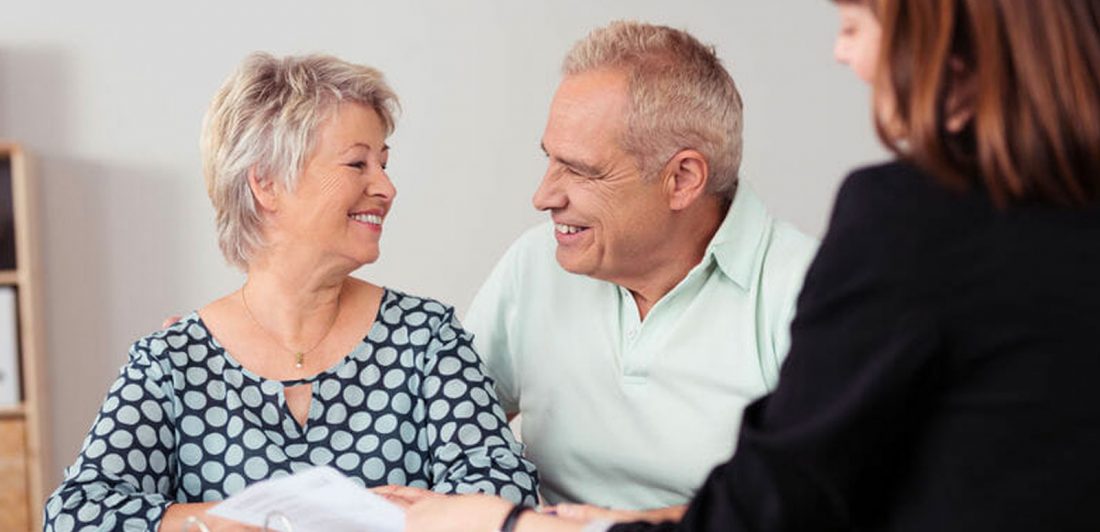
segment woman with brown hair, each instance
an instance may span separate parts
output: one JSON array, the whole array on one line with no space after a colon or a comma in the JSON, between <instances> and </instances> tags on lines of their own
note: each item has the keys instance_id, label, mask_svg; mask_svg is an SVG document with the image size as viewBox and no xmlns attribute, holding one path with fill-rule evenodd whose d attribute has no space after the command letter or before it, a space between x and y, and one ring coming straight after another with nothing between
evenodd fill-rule
<instances>
[{"instance_id":1,"label":"woman with brown hair","mask_svg":"<svg viewBox=\"0 0 1100 532\"><path fill-rule=\"evenodd\" d=\"M1094 333L1100 322L1100 24L1100 0L876 0L872 2L838 2L843 17L836 55L872 83L877 128L898 161L853 172L840 189L828 231L804 284L792 330L792 345L776 391L746 408L736 455L711 473L680 523L614 525L612 531L829 531L852 530L971 531L1100 530L1100 348ZM601 526L524 513L492 498L429 500L411 507L409 530L448 530L437 519L461 514L464 531L501 524L508 530L606 530Z\"/></svg>"}]
</instances>

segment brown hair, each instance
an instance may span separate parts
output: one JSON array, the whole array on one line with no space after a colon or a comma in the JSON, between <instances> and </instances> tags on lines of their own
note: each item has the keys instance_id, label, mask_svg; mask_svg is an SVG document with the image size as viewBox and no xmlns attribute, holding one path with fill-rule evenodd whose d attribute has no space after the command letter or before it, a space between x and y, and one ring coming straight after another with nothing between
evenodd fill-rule
<instances>
[{"instance_id":1,"label":"brown hair","mask_svg":"<svg viewBox=\"0 0 1100 532\"><path fill-rule=\"evenodd\" d=\"M876 116L880 136L892 151L933 172L951 186L966 187L978 174L995 202L1001 205L1012 202L1033 201L1063 205L1084 205L1100 200L1100 0L875 0L871 3L882 25L882 45L875 89L876 102L884 102ZM946 124L959 105L974 114L963 130L950 132Z\"/></svg>"}]
</instances>

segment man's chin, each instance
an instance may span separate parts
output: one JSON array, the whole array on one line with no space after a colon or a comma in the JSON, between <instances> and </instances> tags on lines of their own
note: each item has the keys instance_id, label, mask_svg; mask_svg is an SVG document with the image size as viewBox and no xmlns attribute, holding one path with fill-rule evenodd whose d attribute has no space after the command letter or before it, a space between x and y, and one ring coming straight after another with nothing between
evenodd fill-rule
<instances>
[{"instance_id":1,"label":"man's chin","mask_svg":"<svg viewBox=\"0 0 1100 532\"><path fill-rule=\"evenodd\" d=\"M591 275L591 267L573 253L565 252L559 247L556 253L556 260L560 267L569 273L579 275Z\"/></svg>"}]
</instances>

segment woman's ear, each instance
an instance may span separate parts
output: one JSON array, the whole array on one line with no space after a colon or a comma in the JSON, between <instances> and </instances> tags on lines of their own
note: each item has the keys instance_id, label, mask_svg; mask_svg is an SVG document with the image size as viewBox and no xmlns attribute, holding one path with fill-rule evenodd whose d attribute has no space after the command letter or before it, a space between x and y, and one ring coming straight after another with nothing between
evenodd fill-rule
<instances>
[{"instance_id":1,"label":"woman's ear","mask_svg":"<svg viewBox=\"0 0 1100 532\"><path fill-rule=\"evenodd\" d=\"M944 126L949 133L958 133L964 129L974 117L975 111L977 89L977 82L976 77L960 58L954 56L949 63L951 80L950 88L945 100L944 109L945 122Z\"/></svg>"},{"instance_id":2,"label":"woman's ear","mask_svg":"<svg viewBox=\"0 0 1100 532\"><path fill-rule=\"evenodd\" d=\"M663 174L665 175L665 186L670 209L676 211L683 210L689 207L700 197L704 195L709 177L709 169L706 159L701 152L691 149L685 149L676 153L666 164Z\"/></svg>"},{"instance_id":3,"label":"woman's ear","mask_svg":"<svg viewBox=\"0 0 1100 532\"><path fill-rule=\"evenodd\" d=\"M248 171L248 182L253 196L257 204L258 210L267 211L272 211L276 210L279 195L275 181L265 175L261 175L256 166L251 166Z\"/></svg>"}]
</instances>

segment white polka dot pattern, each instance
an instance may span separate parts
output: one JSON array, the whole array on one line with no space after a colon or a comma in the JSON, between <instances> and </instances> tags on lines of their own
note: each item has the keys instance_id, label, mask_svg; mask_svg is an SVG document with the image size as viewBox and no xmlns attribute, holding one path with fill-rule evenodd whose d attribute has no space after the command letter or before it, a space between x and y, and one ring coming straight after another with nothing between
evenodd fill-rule
<instances>
[{"instance_id":1,"label":"white polka dot pattern","mask_svg":"<svg viewBox=\"0 0 1100 532\"><path fill-rule=\"evenodd\" d=\"M280 382L263 379L240 366L214 339L196 313L137 342L130 350L130 359L111 388L74 464L67 468L64 482L46 502L46 532L69 532L75 530L156 530L169 503L218 501L261 479L289 474L313 465L331 465L367 487L398 483L446 493L484 492L531 505L536 502L537 474L509 430L504 413L465 332L454 317L452 309L437 302L386 289L375 323L362 343L334 367L306 380ZM284 387L312 383L313 396L305 426L297 424L285 406Z\"/></svg>"}]
</instances>

